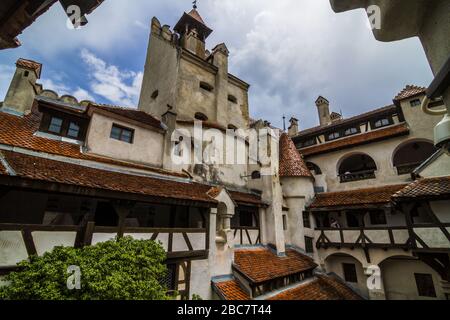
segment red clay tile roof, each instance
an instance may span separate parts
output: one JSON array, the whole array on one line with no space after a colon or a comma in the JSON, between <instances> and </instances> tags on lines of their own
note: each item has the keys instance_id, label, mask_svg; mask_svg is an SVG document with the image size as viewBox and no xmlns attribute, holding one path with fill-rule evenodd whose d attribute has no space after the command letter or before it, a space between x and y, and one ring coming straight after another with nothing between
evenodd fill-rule
<instances>
[{"instance_id":1,"label":"red clay tile roof","mask_svg":"<svg viewBox=\"0 0 450 320\"><path fill-rule=\"evenodd\" d=\"M285 133L283 133L280 138L280 144L279 149L280 151L279 171L280 177L313 177L311 173L307 167L302 157L296 148L293 142L289 136Z\"/></svg>"},{"instance_id":2,"label":"red clay tile roof","mask_svg":"<svg viewBox=\"0 0 450 320\"><path fill-rule=\"evenodd\" d=\"M86 154L81 152L79 145L48 139L33 135L38 131L42 115L38 110L37 106L34 106L31 113L22 117L0 112L0 144L23 148L46 153L79 159L99 162L107 164L149 171L164 174L182 177L186 177L185 174L174 173L164 170L143 165L110 159Z\"/></svg>"},{"instance_id":3,"label":"red clay tile roof","mask_svg":"<svg viewBox=\"0 0 450 320\"><path fill-rule=\"evenodd\" d=\"M350 206L360 207L365 205L389 203L394 194L405 187L407 185L404 184L400 185L392 185L373 188L367 188L338 192L320 193L316 195L309 207L310 209L319 208L336 207L347 206L352 207Z\"/></svg>"},{"instance_id":4,"label":"red clay tile roof","mask_svg":"<svg viewBox=\"0 0 450 320\"><path fill-rule=\"evenodd\" d=\"M427 178L420 179L408 185L393 196L394 200L405 200L419 198L441 198L450 196L450 175L445 177Z\"/></svg>"},{"instance_id":5,"label":"red clay tile roof","mask_svg":"<svg viewBox=\"0 0 450 320\"><path fill-rule=\"evenodd\" d=\"M188 14L189 15L196 20L206 26L206 24L202 18L199 13L196 9L192 9Z\"/></svg>"},{"instance_id":6,"label":"red clay tile roof","mask_svg":"<svg viewBox=\"0 0 450 320\"><path fill-rule=\"evenodd\" d=\"M211 186L190 182L182 182L134 175L103 170L91 168L74 164L32 156L10 151L1 151L0 153L18 177L54 183L59 183L67 185L73 185L88 188L98 189L149 196L170 199L176 199L196 201L210 203L216 203L216 201L210 198L207 193Z\"/></svg>"},{"instance_id":7,"label":"red clay tile roof","mask_svg":"<svg viewBox=\"0 0 450 320\"><path fill-rule=\"evenodd\" d=\"M427 88L413 85L407 85L394 99L394 101L398 101L416 96L418 95L425 94Z\"/></svg>"},{"instance_id":8,"label":"red clay tile roof","mask_svg":"<svg viewBox=\"0 0 450 320\"><path fill-rule=\"evenodd\" d=\"M242 289L239 284L237 280L230 280L226 281L213 283L215 290L222 299L232 301L241 301L250 300L250 297L247 292Z\"/></svg>"},{"instance_id":9,"label":"red clay tile roof","mask_svg":"<svg viewBox=\"0 0 450 320\"><path fill-rule=\"evenodd\" d=\"M90 104L88 109L94 110L101 110L115 114L125 118L151 126L160 130L163 129L161 121L146 112L135 109L99 104Z\"/></svg>"},{"instance_id":10,"label":"red clay tile roof","mask_svg":"<svg viewBox=\"0 0 450 320\"><path fill-rule=\"evenodd\" d=\"M36 74L37 78L40 78L42 68L42 64L31 60L21 58L17 60L16 65L16 66L21 67L34 71Z\"/></svg>"},{"instance_id":11,"label":"red clay tile roof","mask_svg":"<svg viewBox=\"0 0 450 320\"><path fill-rule=\"evenodd\" d=\"M409 129L407 123L403 123L397 125L360 134L341 139L326 143L317 145L310 147L304 148L300 150L305 157L339 150L346 148L374 142L379 141L386 139L400 136L409 134Z\"/></svg>"},{"instance_id":12,"label":"red clay tile roof","mask_svg":"<svg viewBox=\"0 0 450 320\"><path fill-rule=\"evenodd\" d=\"M266 206L268 205L261 200L261 196L251 193L246 193L233 191L229 191L230 194L233 200L239 204L243 204L243 205L247 204L259 206Z\"/></svg>"},{"instance_id":13,"label":"red clay tile roof","mask_svg":"<svg viewBox=\"0 0 450 320\"><path fill-rule=\"evenodd\" d=\"M296 251L292 250L286 250L286 257L279 257L267 248L257 248L259 249L239 250L235 251L234 258L234 263L233 267L245 275L248 279L254 283L261 283L278 278L315 269L317 266L311 258Z\"/></svg>"},{"instance_id":14,"label":"red clay tile roof","mask_svg":"<svg viewBox=\"0 0 450 320\"><path fill-rule=\"evenodd\" d=\"M362 300L361 297L339 280L327 276L319 275L315 280L299 286L295 288L281 293L269 299L270 300L282 300L284 301L299 300Z\"/></svg>"}]
</instances>

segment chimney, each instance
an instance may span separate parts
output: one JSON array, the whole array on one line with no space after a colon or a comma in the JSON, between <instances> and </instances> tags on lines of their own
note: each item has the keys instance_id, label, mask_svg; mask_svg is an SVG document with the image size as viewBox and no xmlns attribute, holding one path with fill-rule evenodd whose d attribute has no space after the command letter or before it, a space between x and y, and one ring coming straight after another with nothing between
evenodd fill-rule
<instances>
[{"instance_id":1,"label":"chimney","mask_svg":"<svg viewBox=\"0 0 450 320\"><path fill-rule=\"evenodd\" d=\"M320 126L324 126L329 124L332 122L331 119L329 108L329 101L323 97L319 96L315 103L318 109L319 120L320 122Z\"/></svg>"},{"instance_id":2,"label":"chimney","mask_svg":"<svg viewBox=\"0 0 450 320\"><path fill-rule=\"evenodd\" d=\"M290 137L294 136L299 132L298 119L297 119L293 117L289 120L290 123L290 127L288 129L288 133Z\"/></svg>"},{"instance_id":3,"label":"chimney","mask_svg":"<svg viewBox=\"0 0 450 320\"><path fill-rule=\"evenodd\" d=\"M37 86L36 82L40 77L42 68L42 64L36 62L31 60L19 59L16 63L16 70L12 80L3 104L2 109L11 111L19 114L23 114L31 109L36 95Z\"/></svg>"}]
</instances>

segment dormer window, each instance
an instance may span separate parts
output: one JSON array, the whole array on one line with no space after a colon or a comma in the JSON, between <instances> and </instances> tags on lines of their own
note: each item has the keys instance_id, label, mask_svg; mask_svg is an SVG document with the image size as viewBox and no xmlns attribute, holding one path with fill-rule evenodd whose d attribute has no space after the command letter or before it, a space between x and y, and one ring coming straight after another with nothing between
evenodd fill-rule
<instances>
[{"instance_id":1,"label":"dormer window","mask_svg":"<svg viewBox=\"0 0 450 320\"><path fill-rule=\"evenodd\" d=\"M383 118L378 120L373 123L373 128L380 128L391 125L392 123L392 119L390 118Z\"/></svg>"},{"instance_id":2,"label":"dormer window","mask_svg":"<svg viewBox=\"0 0 450 320\"><path fill-rule=\"evenodd\" d=\"M359 130L357 128L354 127L346 129L344 133L345 133L345 136L348 136L353 135L359 133Z\"/></svg>"},{"instance_id":3,"label":"dormer window","mask_svg":"<svg viewBox=\"0 0 450 320\"><path fill-rule=\"evenodd\" d=\"M208 117L205 114L198 112L195 115L195 119L201 121L208 121Z\"/></svg>"},{"instance_id":4,"label":"dormer window","mask_svg":"<svg viewBox=\"0 0 450 320\"><path fill-rule=\"evenodd\" d=\"M50 121L50 124L48 128L48 131L55 134L61 134L62 129L63 121L62 119L56 117L52 117Z\"/></svg>"},{"instance_id":5,"label":"dormer window","mask_svg":"<svg viewBox=\"0 0 450 320\"><path fill-rule=\"evenodd\" d=\"M232 95L228 95L228 101L233 103L236 104L237 104L238 101L236 97Z\"/></svg>"},{"instance_id":6,"label":"dormer window","mask_svg":"<svg viewBox=\"0 0 450 320\"><path fill-rule=\"evenodd\" d=\"M410 103L411 107L413 107L420 106L421 104L421 100L419 99L413 99L415 100L411 100Z\"/></svg>"},{"instance_id":7,"label":"dormer window","mask_svg":"<svg viewBox=\"0 0 450 320\"><path fill-rule=\"evenodd\" d=\"M110 138L121 141L131 144L133 143L134 135L134 130L129 128L124 127L116 124L113 124L110 136Z\"/></svg>"},{"instance_id":8,"label":"dormer window","mask_svg":"<svg viewBox=\"0 0 450 320\"><path fill-rule=\"evenodd\" d=\"M206 91L211 92L213 91L214 87L211 85L205 82L200 82L200 88Z\"/></svg>"},{"instance_id":9,"label":"dormer window","mask_svg":"<svg viewBox=\"0 0 450 320\"><path fill-rule=\"evenodd\" d=\"M339 132L334 132L332 133L327 136L327 140L329 141L339 139L341 137L341 133Z\"/></svg>"},{"instance_id":10,"label":"dormer window","mask_svg":"<svg viewBox=\"0 0 450 320\"><path fill-rule=\"evenodd\" d=\"M74 139L78 139L80 131L80 126L74 122L70 122L68 131L67 136Z\"/></svg>"}]
</instances>

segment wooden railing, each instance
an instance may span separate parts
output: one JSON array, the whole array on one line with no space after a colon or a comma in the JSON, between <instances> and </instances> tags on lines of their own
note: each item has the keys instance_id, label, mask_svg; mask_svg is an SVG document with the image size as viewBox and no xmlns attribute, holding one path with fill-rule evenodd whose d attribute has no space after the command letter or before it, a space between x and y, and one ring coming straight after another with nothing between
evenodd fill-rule
<instances>
[{"instance_id":1,"label":"wooden railing","mask_svg":"<svg viewBox=\"0 0 450 320\"><path fill-rule=\"evenodd\" d=\"M410 236L408 227L381 227L359 228L320 228L316 229L316 236L317 240L316 245L317 248L327 248L331 247L342 248L344 247L349 248L385 248L383 249L394 248L411 249Z\"/></svg>"},{"instance_id":2,"label":"wooden railing","mask_svg":"<svg viewBox=\"0 0 450 320\"><path fill-rule=\"evenodd\" d=\"M234 245L254 245L261 244L261 237L260 228L258 227L232 227L232 230L234 230Z\"/></svg>"},{"instance_id":3,"label":"wooden railing","mask_svg":"<svg viewBox=\"0 0 450 320\"><path fill-rule=\"evenodd\" d=\"M369 170L367 171L361 171L352 173L344 174L339 175L341 183L359 181L361 180L374 179L376 178L374 170Z\"/></svg>"},{"instance_id":4,"label":"wooden railing","mask_svg":"<svg viewBox=\"0 0 450 320\"><path fill-rule=\"evenodd\" d=\"M117 227L107 227L95 226L95 222L89 222L85 227L75 226L53 226L22 224L0 224L0 246L2 253L0 256L0 267L7 267L14 266L19 262L28 258L33 255L41 255L57 246L71 246L80 247L106 241L115 238L121 231L126 236L131 236L136 239L154 240L159 241L167 252L167 259L206 259L208 255L209 245L209 234L208 229L178 228L125 228L121 230Z\"/></svg>"},{"instance_id":5,"label":"wooden railing","mask_svg":"<svg viewBox=\"0 0 450 320\"><path fill-rule=\"evenodd\" d=\"M416 162L418 163L414 163L399 165L395 168L397 168L398 175L408 174L412 173L415 169L421 165L421 162Z\"/></svg>"}]
</instances>

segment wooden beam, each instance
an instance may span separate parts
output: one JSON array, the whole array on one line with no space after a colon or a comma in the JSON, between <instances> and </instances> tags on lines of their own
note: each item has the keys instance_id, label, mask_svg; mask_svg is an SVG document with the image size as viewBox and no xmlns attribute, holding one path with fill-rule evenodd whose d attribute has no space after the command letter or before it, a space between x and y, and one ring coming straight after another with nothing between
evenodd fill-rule
<instances>
[{"instance_id":1,"label":"wooden beam","mask_svg":"<svg viewBox=\"0 0 450 320\"><path fill-rule=\"evenodd\" d=\"M24 229L23 231L22 229L22 234L23 240L25 244L27 252L29 256L37 255L37 251L35 246L31 231L28 229Z\"/></svg>"}]
</instances>

